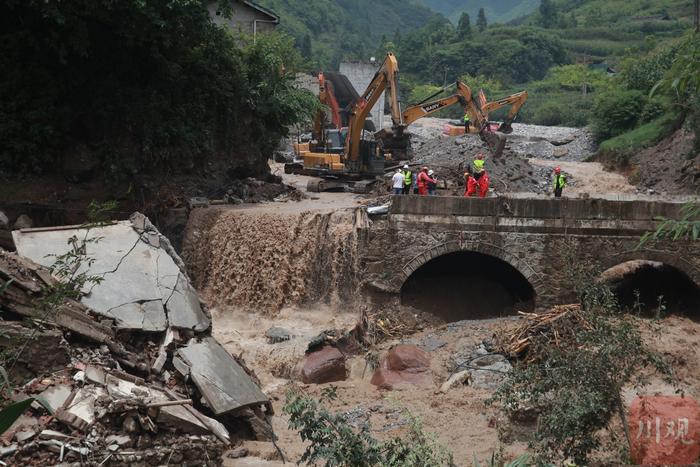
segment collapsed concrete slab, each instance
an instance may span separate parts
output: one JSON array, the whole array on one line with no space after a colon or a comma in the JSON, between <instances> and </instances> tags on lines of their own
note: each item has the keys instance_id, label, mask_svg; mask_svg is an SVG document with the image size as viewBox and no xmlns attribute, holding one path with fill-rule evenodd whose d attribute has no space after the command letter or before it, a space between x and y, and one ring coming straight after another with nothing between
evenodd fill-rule
<instances>
[{"instance_id":1,"label":"collapsed concrete slab","mask_svg":"<svg viewBox=\"0 0 700 467\"><path fill-rule=\"evenodd\" d=\"M192 339L187 346L178 350L174 362L178 358L186 365L190 377L201 393L210 409L217 415L232 412L245 407L266 404L270 401L242 368L236 361L214 338L209 337L200 340ZM176 368L181 364L175 364Z\"/></svg>"},{"instance_id":2,"label":"collapsed concrete slab","mask_svg":"<svg viewBox=\"0 0 700 467\"><path fill-rule=\"evenodd\" d=\"M162 237L144 216L136 214L126 221L89 229L74 226L16 231L14 235L22 249L16 254L0 251L0 287L5 287L0 303L9 320L7 326L32 335L28 320L38 319L53 344L42 350L43 354L58 346L67 352L60 369L33 367L17 381L28 383L22 397L42 395L55 416L47 418L44 406L35 402L30 409L42 426L15 429L16 444L7 454L15 465L24 465L40 451L46 466L63 461L74 462L89 455L104 462L165 464L207 458L219 464L224 446L231 444L230 429L236 438L274 439L268 417L273 411L254 374L222 348L211 336L211 319L191 285L182 262L166 238ZM80 271L103 279L84 288L80 302L68 297L52 306L50 315L45 310L45 299L59 281L47 268L71 248L75 257L82 257Z\"/></svg>"},{"instance_id":3,"label":"collapsed concrete slab","mask_svg":"<svg viewBox=\"0 0 700 467\"><path fill-rule=\"evenodd\" d=\"M89 260L82 263L79 271L102 278L100 283L86 283L82 303L101 315L114 320L118 329L151 332L165 331L169 326L201 332L209 328L211 321L203 309L196 292L190 283L181 260L176 254L166 238L162 237L143 215L135 213L130 220L91 228L79 227L62 227L18 230L12 233L19 254L49 268L60 255L68 253L71 248L70 238L77 238L85 248L84 254Z\"/></svg>"}]
</instances>

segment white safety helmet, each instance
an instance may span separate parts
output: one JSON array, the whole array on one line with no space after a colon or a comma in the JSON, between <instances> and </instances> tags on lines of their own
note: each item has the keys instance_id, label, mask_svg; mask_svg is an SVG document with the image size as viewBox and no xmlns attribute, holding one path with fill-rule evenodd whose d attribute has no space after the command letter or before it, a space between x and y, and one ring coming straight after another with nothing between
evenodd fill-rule
<instances>
[{"instance_id":1,"label":"white safety helmet","mask_svg":"<svg viewBox=\"0 0 700 467\"><path fill-rule=\"evenodd\" d=\"M409 165L407 164L406 163L403 167L403 169L409 169Z\"/></svg>"},{"instance_id":2,"label":"white safety helmet","mask_svg":"<svg viewBox=\"0 0 700 467\"><path fill-rule=\"evenodd\" d=\"M434 173L434 172L432 169L428 171L429 176L430 175L433 175Z\"/></svg>"}]
</instances>

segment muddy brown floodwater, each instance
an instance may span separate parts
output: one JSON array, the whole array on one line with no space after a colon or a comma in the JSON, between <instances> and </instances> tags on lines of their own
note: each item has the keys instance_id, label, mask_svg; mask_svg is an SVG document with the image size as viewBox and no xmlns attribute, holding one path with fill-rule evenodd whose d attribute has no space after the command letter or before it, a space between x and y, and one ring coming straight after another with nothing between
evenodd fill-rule
<instances>
[{"instance_id":1,"label":"muddy brown floodwater","mask_svg":"<svg viewBox=\"0 0 700 467\"><path fill-rule=\"evenodd\" d=\"M351 193L310 193L301 202L267 203L195 211L188 228L184 254L196 284L212 311L214 336L232 353L241 356L260 378L264 392L272 398L275 410L273 424L280 446L291 463L298 461L305 448L297 433L287 429L288 418L282 411L287 390L293 386L318 399L326 385L304 385L294 381L309 340L326 329L349 329L359 320L358 307L365 299L357 294L358 278L356 243L367 221L362 210L355 209L369 201ZM441 316L414 333L382 342L373 352L381 358L393 344L412 343L429 351L432 384L407 390L381 391L368 383L372 373L362 355L348 360L349 379L336 383L338 396L329 408L344 413L351 423L372 422L372 435L383 440L405 433L407 420L401 411L404 407L422 419L426 430L433 433L454 454L457 466L472 466L474 455L483 463L495 452L502 452L505 459L513 459L528 449L525 437L530 431L514 430L497 408L485 404L493 390L464 385L442 393L437 390L453 371L455 361L473 351L483 340L504 329L517 325L519 318L512 313L531 307L532 294L517 276L505 277L501 271L495 278L484 274L490 266L470 258L460 258L448 267L463 268L464 274L448 284L434 271L416 275L402 294L402 305L398 301L385 311L419 316L420 310L438 313L442 309L464 307L463 312ZM658 320L638 319L647 342L671 361L681 389L694 398L700 397L700 311L696 302L685 308L689 315L671 315ZM567 191L568 195L634 192L624 178L606 172L598 165L574 160L529 160L546 175L554 165L560 165L574 182ZM274 449L247 442L248 458L224 460L227 466L279 466ZM643 394L673 394L675 389L654 376ZM304 192L308 177L284 175L280 163L271 166L287 182ZM271 344L264 335L272 327L284 328L292 337L289 341ZM629 290L629 270L607 273ZM488 289L495 298L486 304L478 301ZM627 404L636 396L636 388L625 388ZM609 460L615 453L599 453L601 461ZM489 320L479 309L491 309ZM640 275L643 284L652 280L646 275ZM427 133L437 129L428 126ZM618 423L611 429L620 430Z\"/></svg>"},{"instance_id":2,"label":"muddy brown floodwater","mask_svg":"<svg viewBox=\"0 0 700 467\"><path fill-rule=\"evenodd\" d=\"M368 224L366 212L361 209L348 209L329 212L313 212L287 213L219 208L211 208L206 210L195 210L189 221L183 253L196 286L210 303L232 305L246 309L275 311L285 306L307 303L326 303L349 302L354 297L360 275L358 271L357 237Z\"/></svg>"}]
</instances>

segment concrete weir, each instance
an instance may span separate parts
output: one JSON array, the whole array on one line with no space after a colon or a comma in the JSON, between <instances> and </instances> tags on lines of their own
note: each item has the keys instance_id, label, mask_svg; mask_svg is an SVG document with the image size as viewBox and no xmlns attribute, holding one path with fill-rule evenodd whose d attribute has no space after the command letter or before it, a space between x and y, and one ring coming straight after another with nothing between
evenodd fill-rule
<instances>
[{"instance_id":1,"label":"concrete weir","mask_svg":"<svg viewBox=\"0 0 700 467\"><path fill-rule=\"evenodd\" d=\"M405 283L422 268L439 258L460 252L479 254L465 261L465 268L479 267L479 257L496 257L505 267L516 270L531 287L534 297L518 296L518 300L532 299L538 308L574 299L574 285L566 272L575 262L594 261L604 270L629 261L640 260L662 263L680 272L696 285L700 285L700 243L687 240L650 242L639 248L640 236L658 226L658 217L677 218L686 199L664 200L639 200L623 197L587 199L510 196L485 198L394 196L388 215L374 218L363 251L364 283L370 290L399 295Z\"/></svg>"}]
</instances>

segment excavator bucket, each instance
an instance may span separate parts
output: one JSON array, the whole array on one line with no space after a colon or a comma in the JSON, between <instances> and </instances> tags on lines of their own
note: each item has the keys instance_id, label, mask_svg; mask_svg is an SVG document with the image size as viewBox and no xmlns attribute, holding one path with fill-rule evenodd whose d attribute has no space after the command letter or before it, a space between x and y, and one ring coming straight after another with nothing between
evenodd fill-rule
<instances>
[{"instance_id":1,"label":"excavator bucket","mask_svg":"<svg viewBox=\"0 0 700 467\"><path fill-rule=\"evenodd\" d=\"M513 131L512 125L509 123L504 122L499 126L498 131L505 134L511 134Z\"/></svg>"},{"instance_id":2,"label":"excavator bucket","mask_svg":"<svg viewBox=\"0 0 700 467\"><path fill-rule=\"evenodd\" d=\"M502 154L507 140L505 136L501 134L494 132L485 131L480 134L481 139L485 142L495 157L500 157Z\"/></svg>"}]
</instances>

